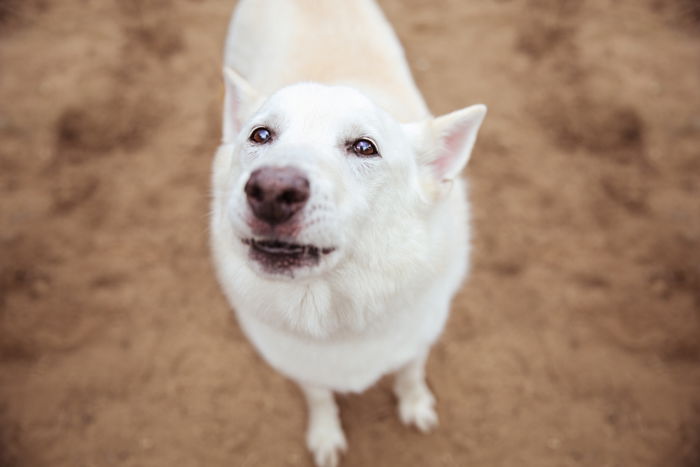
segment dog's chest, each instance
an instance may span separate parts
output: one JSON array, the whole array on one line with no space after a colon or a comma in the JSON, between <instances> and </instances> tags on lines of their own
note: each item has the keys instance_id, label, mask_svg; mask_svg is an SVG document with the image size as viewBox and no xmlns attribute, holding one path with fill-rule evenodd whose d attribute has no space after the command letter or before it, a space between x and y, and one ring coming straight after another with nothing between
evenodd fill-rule
<instances>
[{"instance_id":1,"label":"dog's chest","mask_svg":"<svg viewBox=\"0 0 700 467\"><path fill-rule=\"evenodd\" d=\"M332 388L339 391L362 391L375 382L383 375L396 369L414 357L437 337L444 326L448 309L430 295L425 295L410 307L403 302L381 313L375 312L366 313L375 322L365 324L365 329L360 332L340 332L329 338L317 339L295 333L261 320L257 316L245 313L238 313L239 321L247 335L269 364L285 375L293 379ZM300 312L316 313L317 310L300 310Z\"/></svg>"}]
</instances>

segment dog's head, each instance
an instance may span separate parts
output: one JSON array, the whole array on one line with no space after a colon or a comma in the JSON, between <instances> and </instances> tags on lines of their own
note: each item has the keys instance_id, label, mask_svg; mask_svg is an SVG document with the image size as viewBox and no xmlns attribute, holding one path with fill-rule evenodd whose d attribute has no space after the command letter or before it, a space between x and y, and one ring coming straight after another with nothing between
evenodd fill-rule
<instances>
[{"instance_id":1,"label":"dog's head","mask_svg":"<svg viewBox=\"0 0 700 467\"><path fill-rule=\"evenodd\" d=\"M230 148L225 159L215 166L215 198L231 227L233 248L245 256L250 267L261 276L274 279L313 277L330 271L346 260L372 262L383 256L401 255L427 229L426 222L433 205L445 196L451 183L467 162L486 109L479 104L439 118L407 124L399 122L358 91L349 87L302 83L283 88L267 98L261 98L235 73L228 71L223 145Z\"/></svg>"}]
</instances>

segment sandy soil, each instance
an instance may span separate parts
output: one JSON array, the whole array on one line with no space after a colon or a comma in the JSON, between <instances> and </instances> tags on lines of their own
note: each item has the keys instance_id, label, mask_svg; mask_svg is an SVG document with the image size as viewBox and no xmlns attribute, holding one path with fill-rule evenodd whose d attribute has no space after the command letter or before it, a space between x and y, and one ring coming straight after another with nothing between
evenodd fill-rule
<instances>
[{"instance_id":1,"label":"sandy soil","mask_svg":"<svg viewBox=\"0 0 700 467\"><path fill-rule=\"evenodd\" d=\"M477 102L487 103L491 110L470 166L476 231L473 275L456 301L448 329L430 357L429 379L439 399L440 429L426 437L399 425L387 380L364 394L340 398L350 448L344 466L636 466L691 467L700 465L700 8L694 0L383 0L382 4L404 42L418 82L436 114ZM305 466L311 463L303 445L304 408L297 389L263 364L241 334L215 282L207 251L208 171L218 135L221 94L218 60L232 1L90 0L0 0L0 467L161 466Z\"/></svg>"}]
</instances>

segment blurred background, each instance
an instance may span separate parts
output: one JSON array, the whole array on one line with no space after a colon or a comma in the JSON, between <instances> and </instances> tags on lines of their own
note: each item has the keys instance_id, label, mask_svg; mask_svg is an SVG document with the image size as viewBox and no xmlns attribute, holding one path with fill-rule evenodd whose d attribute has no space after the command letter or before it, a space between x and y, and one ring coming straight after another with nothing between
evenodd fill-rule
<instances>
[{"instance_id":1,"label":"blurred background","mask_svg":"<svg viewBox=\"0 0 700 467\"><path fill-rule=\"evenodd\" d=\"M695 467L700 465L700 2L690 0L380 0L404 44L417 81L435 115L481 101L491 109L468 169L476 230L473 274L456 301L447 331L430 355L429 380L438 397L441 426L428 437L400 426L387 380L363 394L339 398L350 449L343 466L636 466ZM304 406L296 388L262 363L242 335L213 277L207 244L209 169L219 132L222 91L219 59L233 0L0 0L0 467L153 466L306 466L311 462L303 444Z\"/></svg>"}]
</instances>

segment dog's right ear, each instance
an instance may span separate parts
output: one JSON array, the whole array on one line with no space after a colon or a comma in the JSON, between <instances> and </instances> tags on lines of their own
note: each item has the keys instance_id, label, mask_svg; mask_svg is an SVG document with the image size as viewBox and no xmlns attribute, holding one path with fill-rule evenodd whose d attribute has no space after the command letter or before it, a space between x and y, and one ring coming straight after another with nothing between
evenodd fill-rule
<instances>
[{"instance_id":1,"label":"dog's right ear","mask_svg":"<svg viewBox=\"0 0 700 467\"><path fill-rule=\"evenodd\" d=\"M435 139L436 151L430 164L436 177L442 181L450 181L457 177L469 160L475 143L478 131L487 113L487 109L485 105L478 104L435 118L431 125Z\"/></svg>"},{"instance_id":2,"label":"dog's right ear","mask_svg":"<svg viewBox=\"0 0 700 467\"><path fill-rule=\"evenodd\" d=\"M453 180L458 176L469 160L476 138L477 134L486 114L486 106L477 104L433 119L415 124L406 125L407 132L412 138L412 143L417 149L418 161L423 173L428 175L423 182L423 190L428 196L441 197L449 193Z\"/></svg>"},{"instance_id":3,"label":"dog's right ear","mask_svg":"<svg viewBox=\"0 0 700 467\"><path fill-rule=\"evenodd\" d=\"M225 85L225 100L223 116L223 143L229 144L233 142L240 131L243 123L245 120L247 111L252 105L260 100L260 96L245 79L229 67L224 67L223 70Z\"/></svg>"}]
</instances>

